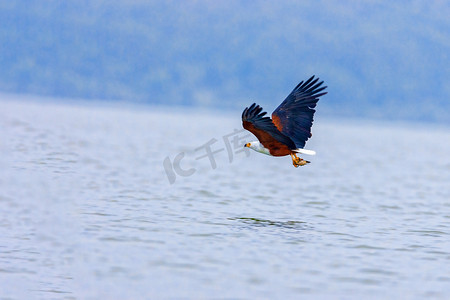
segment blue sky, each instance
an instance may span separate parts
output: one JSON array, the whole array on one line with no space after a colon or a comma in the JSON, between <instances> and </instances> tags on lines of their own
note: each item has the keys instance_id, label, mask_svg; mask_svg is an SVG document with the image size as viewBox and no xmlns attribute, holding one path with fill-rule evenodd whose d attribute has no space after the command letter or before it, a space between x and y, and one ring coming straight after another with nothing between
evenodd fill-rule
<instances>
[{"instance_id":1,"label":"blue sky","mask_svg":"<svg viewBox=\"0 0 450 300\"><path fill-rule=\"evenodd\" d=\"M116 100L171 105L184 105L238 109L255 101L261 103L269 111L276 107L299 81L315 74L327 82L329 94L321 100L321 108L325 113L347 116L424 120L450 122L450 86L447 82L450 78L450 7L446 1L360 1L141 1L5 1L0 4L0 92L19 93L74 98Z\"/></svg>"}]
</instances>

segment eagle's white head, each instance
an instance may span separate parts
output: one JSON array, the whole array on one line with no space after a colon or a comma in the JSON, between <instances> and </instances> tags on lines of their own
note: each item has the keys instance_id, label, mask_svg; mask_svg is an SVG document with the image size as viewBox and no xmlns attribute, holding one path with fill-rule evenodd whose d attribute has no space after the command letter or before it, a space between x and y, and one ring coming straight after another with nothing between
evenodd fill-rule
<instances>
[{"instance_id":1,"label":"eagle's white head","mask_svg":"<svg viewBox=\"0 0 450 300\"><path fill-rule=\"evenodd\" d=\"M271 155L269 149L265 148L259 141L252 141L254 142L246 143L244 146L252 149L256 151L264 154Z\"/></svg>"}]
</instances>

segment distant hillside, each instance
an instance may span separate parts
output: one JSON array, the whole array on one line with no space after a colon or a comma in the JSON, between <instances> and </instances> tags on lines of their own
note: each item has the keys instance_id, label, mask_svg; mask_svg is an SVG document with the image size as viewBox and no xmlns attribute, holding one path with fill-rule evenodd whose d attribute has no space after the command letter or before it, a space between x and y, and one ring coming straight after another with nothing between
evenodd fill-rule
<instances>
[{"instance_id":1,"label":"distant hillside","mask_svg":"<svg viewBox=\"0 0 450 300\"><path fill-rule=\"evenodd\" d=\"M364 116L397 119L432 120L450 123L450 20L450 7L446 1L357 2L353 1L284 1L280 2L218 1L47 1L1 1L0 6L0 91L7 92L93 99L114 99L140 102L239 108L256 100L269 110L273 109L300 80L315 74L327 82L329 94L321 102L323 112L340 116Z\"/></svg>"}]
</instances>

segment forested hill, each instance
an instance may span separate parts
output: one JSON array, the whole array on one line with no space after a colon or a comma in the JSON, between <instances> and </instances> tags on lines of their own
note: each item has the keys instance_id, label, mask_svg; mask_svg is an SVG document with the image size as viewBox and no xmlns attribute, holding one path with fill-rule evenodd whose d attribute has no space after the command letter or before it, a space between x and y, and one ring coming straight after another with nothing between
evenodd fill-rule
<instances>
[{"instance_id":1,"label":"forested hill","mask_svg":"<svg viewBox=\"0 0 450 300\"><path fill-rule=\"evenodd\" d=\"M256 101L262 104L270 110L276 107L299 81L315 74L327 82L329 94L320 102L324 112L341 116L362 116L397 119L429 120L450 123L450 20L450 7L446 1L393 1L389 2L321 1L282 1L278 2L226 1L54 1L0 1L0 92L89 99L101 99L168 104L238 108Z\"/></svg>"}]
</instances>

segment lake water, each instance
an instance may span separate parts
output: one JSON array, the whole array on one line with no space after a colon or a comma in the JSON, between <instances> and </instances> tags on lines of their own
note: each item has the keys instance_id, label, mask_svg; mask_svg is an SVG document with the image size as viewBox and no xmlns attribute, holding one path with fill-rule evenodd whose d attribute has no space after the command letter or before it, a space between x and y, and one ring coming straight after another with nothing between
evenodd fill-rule
<instances>
[{"instance_id":1,"label":"lake water","mask_svg":"<svg viewBox=\"0 0 450 300\"><path fill-rule=\"evenodd\" d=\"M143 107L135 108L64 105L34 102L21 102L3 97L0 103L0 299L150 299L169 298L266 299L333 298L350 299L373 298L391 299L450 298L450 130L444 127L416 124L391 124L329 120L318 115L307 148L317 151L317 156L307 157L312 163L297 169L292 166L290 157L274 158L254 152L242 152L241 144L254 139L241 132L240 112L224 115L219 112L172 111Z\"/></svg>"}]
</instances>

